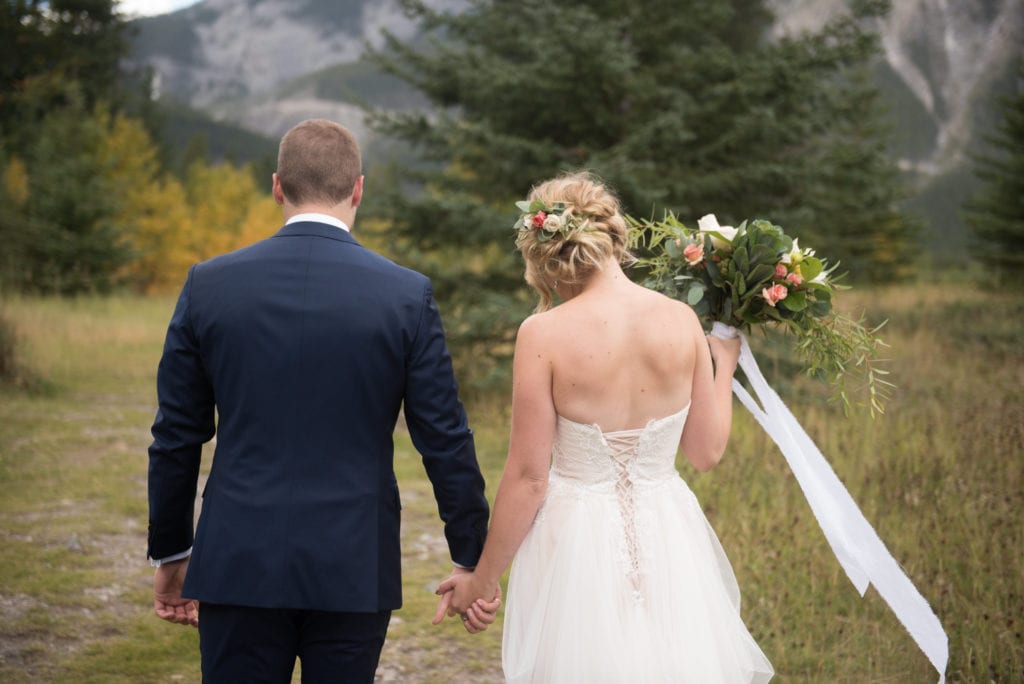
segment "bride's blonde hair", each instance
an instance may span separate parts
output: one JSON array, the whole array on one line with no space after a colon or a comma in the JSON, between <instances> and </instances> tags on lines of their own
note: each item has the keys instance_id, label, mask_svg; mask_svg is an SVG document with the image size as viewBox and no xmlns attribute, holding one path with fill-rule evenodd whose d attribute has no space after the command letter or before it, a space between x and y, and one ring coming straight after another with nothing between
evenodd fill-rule
<instances>
[{"instance_id":1,"label":"bride's blonde hair","mask_svg":"<svg viewBox=\"0 0 1024 684\"><path fill-rule=\"evenodd\" d=\"M525 227L520 229L516 242L525 262L525 280L540 295L536 312L550 310L556 284L575 286L584 283L612 257L622 264L634 263L635 259L627 248L627 224L620 211L619 201L608 187L585 171L564 174L536 185L527 197L529 201L538 200L549 206L562 202L567 206L564 211L565 221L580 227L546 239L539 231Z\"/></svg>"}]
</instances>

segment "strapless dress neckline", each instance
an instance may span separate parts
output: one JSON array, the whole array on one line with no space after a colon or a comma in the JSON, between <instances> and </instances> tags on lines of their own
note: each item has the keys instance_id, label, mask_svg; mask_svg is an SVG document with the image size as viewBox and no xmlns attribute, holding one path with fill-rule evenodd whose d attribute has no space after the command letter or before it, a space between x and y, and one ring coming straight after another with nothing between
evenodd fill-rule
<instances>
[{"instance_id":1,"label":"strapless dress neckline","mask_svg":"<svg viewBox=\"0 0 1024 684\"><path fill-rule=\"evenodd\" d=\"M624 429L612 431L605 431L596 423L585 423L573 420L556 413L558 421L563 421L572 425L587 428L592 428L604 436L641 433L659 424L671 421L687 414L692 402L688 402L683 408L672 414L658 418L652 418L642 427Z\"/></svg>"}]
</instances>

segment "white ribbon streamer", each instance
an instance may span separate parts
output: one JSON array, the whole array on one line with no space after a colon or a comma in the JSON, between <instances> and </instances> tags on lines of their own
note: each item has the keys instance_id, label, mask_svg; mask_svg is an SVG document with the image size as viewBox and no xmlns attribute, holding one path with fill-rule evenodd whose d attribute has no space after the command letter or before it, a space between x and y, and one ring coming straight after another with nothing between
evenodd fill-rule
<instances>
[{"instance_id":1,"label":"white ribbon streamer","mask_svg":"<svg viewBox=\"0 0 1024 684\"><path fill-rule=\"evenodd\" d=\"M733 327L716 322L710 334L725 339L739 335L741 342L739 363L760 402L760 406L738 381L733 381L734 393L780 448L804 494L828 542L844 570L859 592L863 596L869 584L873 585L937 670L943 684L948 660L948 639L936 615L892 556L819 450L761 373L745 336Z\"/></svg>"}]
</instances>

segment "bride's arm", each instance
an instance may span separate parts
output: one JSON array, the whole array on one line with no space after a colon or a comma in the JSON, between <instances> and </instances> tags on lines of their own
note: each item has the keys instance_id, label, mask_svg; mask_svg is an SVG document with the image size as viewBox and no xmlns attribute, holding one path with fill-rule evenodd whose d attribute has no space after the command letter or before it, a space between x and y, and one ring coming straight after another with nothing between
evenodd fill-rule
<instances>
[{"instance_id":1,"label":"bride's arm","mask_svg":"<svg viewBox=\"0 0 1024 684\"><path fill-rule=\"evenodd\" d=\"M518 331L513 364L512 423L508 457L495 499L493 515L482 555L472 575L442 584L438 591L442 593L455 584L456 590L451 601L451 610L463 614L477 598L489 600L498 592L500 578L509 565L531 526L546 493L556 418L552 397L552 379L551 356L546 347L543 322L535 316L525 320Z\"/></svg>"},{"instance_id":2,"label":"bride's arm","mask_svg":"<svg viewBox=\"0 0 1024 684\"><path fill-rule=\"evenodd\" d=\"M690 411L680 443L683 453L693 466L704 473L719 463L729 438L732 418L732 381L738 361L740 344L738 338L727 340L704 336L698 324L693 338L696 352Z\"/></svg>"}]
</instances>

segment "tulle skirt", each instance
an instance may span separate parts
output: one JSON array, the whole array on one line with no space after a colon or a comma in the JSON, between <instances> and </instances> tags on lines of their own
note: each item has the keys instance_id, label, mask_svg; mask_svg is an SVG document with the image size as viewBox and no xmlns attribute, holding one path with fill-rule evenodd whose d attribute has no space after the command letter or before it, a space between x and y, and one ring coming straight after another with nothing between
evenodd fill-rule
<instances>
[{"instance_id":1,"label":"tulle skirt","mask_svg":"<svg viewBox=\"0 0 1024 684\"><path fill-rule=\"evenodd\" d=\"M772 678L772 667L747 630L740 617L738 586L727 558L693 493L678 476L648 487L634 487L624 512L622 494L612 486L583 486L552 474L545 502L514 560L509 582L503 636L503 667L508 683L586 683L691 682L700 684L766 682Z\"/></svg>"}]
</instances>

